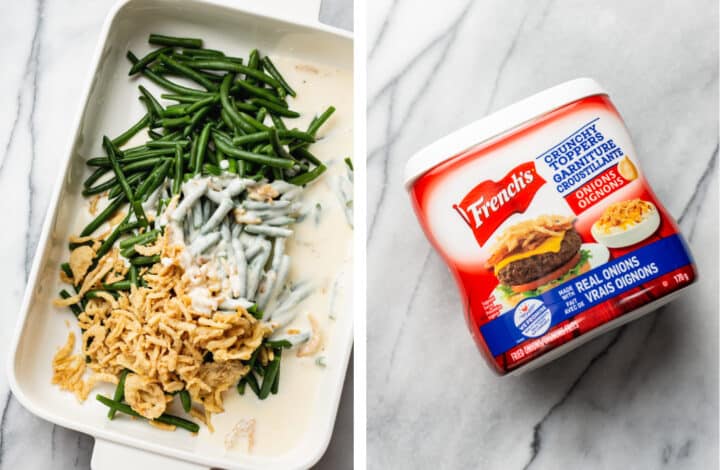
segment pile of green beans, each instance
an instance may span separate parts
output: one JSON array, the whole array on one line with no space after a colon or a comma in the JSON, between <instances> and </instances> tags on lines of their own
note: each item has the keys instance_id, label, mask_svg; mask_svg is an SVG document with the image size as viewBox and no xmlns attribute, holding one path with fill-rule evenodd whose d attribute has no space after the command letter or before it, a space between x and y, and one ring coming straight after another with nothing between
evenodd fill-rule
<instances>
[{"instance_id":1,"label":"pile of green beans","mask_svg":"<svg viewBox=\"0 0 720 470\"><path fill-rule=\"evenodd\" d=\"M158 47L141 57L128 50L131 77L144 77L168 92L157 98L144 85L138 85L139 99L147 111L125 131L113 138L104 136L101 142L105 155L88 159L86 163L93 171L83 183L83 197L107 195L109 203L81 232L81 236L93 235L121 208L127 206L128 214L109 234L96 251L91 270L116 244L130 265L126 278L90 291L77 303L69 307L77 317L84 311L86 302L104 291L118 298L118 292L145 285L143 275L148 267L160 261L160 255L144 256L136 251L135 246L154 243L163 233L163 227L151 228L146 209L153 204L144 205L168 179L174 196L181 194L182 183L198 175L235 174L239 177L272 182L280 180L296 185L307 185L325 172L327 166L310 152L309 147L318 139L317 132L336 110L331 106L312 120L305 130L289 125L300 114L291 108L288 98L297 94L269 57L253 49L247 59L229 56L220 51L204 48L202 39L151 34L148 43ZM266 340L261 348L273 352L273 359L263 366L258 359L259 348L247 362L251 370L236 386L241 395L247 384L261 400L278 392L282 349L291 345ZM97 400L109 407L108 418L113 419L117 411L137 417L142 417L123 402L125 377L133 371L125 370L121 374L113 399L98 395ZM198 424L170 415L164 415L155 420L197 432ZM144 130L148 134L144 144L131 147L125 145ZM191 410L191 399L187 390L178 393L185 412ZM69 263L63 263L62 268L68 278L74 277ZM249 311L259 319L264 314L254 305ZM157 202L157 216L168 200ZM65 299L72 295L64 288L59 294Z\"/></svg>"},{"instance_id":2,"label":"pile of green beans","mask_svg":"<svg viewBox=\"0 0 720 470\"><path fill-rule=\"evenodd\" d=\"M146 215L141 206L167 178L172 180L173 194L179 194L181 184L196 175L221 175L224 171L251 179L284 180L295 185L305 185L317 179L327 167L308 150L316 140L319 129L336 110L331 106L313 119L307 129L289 128L285 121L300 116L289 105L288 96L295 97L296 93L269 58L252 49L247 59L229 56L220 51L204 48L202 38L182 38L151 34L148 43L159 47L139 58L131 51L126 54L131 63L129 76L143 76L170 92L160 96L176 103L164 105L144 85L139 85L139 99L148 111L125 131L113 139L103 137L104 156L88 159L87 164L95 169L84 182L82 195L89 196L107 193L110 203L81 231L81 237L93 234L121 207L128 203L137 222L118 225L100 249L97 259L108 252L120 237L129 236L121 243L122 253L135 267L151 265L158 257L140 257L133 248L136 239L142 244L151 243L156 238L139 237L148 233ZM129 148L122 148L128 141L146 128L150 139L145 144ZM192 82L192 87L175 82L176 77ZM136 269L132 285L138 285Z\"/></svg>"},{"instance_id":3,"label":"pile of green beans","mask_svg":"<svg viewBox=\"0 0 720 470\"><path fill-rule=\"evenodd\" d=\"M280 367L282 355L282 349L291 347L290 343L286 341L276 341L266 340L261 347L273 351L273 359L268 361L266 365L262 365L258 359L260 348L257 349L246 363L250 368L249 372L240 380L236 387L239 394L244 395L246 387L249 387L259 399L263 400L269 397L270 394L277 394L279 389L280 373Z\"/></svg>"}]
</instances>

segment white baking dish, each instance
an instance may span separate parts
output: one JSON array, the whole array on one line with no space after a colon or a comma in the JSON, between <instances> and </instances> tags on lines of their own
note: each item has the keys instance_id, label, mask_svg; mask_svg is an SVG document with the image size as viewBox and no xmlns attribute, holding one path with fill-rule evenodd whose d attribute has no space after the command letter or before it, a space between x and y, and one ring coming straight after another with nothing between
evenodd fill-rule
<instances>
[{"instance_id":1,"label":"white baking dish","mask_svg":"<svg viewBox=\"0 0 720 470\"><path fill-rule=\"evenodd\" d=\"M351 295L344 315L338 316L332 340L327 352L327 369L320 379L317 400L296 404L311 409L306 429L300 430L302 436L292 448L277 455L255 455L236 450L224 451L222 433L209 434L204 428L197 437L189 433L161 431L128 419L110 421L106 419L106 409L92 398L81 404L70 394L50 385L52 355L66 340L68 315L50 304L57 293L58 264L67 257L66 237L78 228L77 211L82 203L81 184L87 172L84 160L100 151L100 140L103 133L120 131L136 120L141 111L136 86L128 81L125 54L129 48L137 52L148 51L147 37L150 32L204 38L209 46L242 56L255 46L266 54L286 56L352 71L352 39L350 34L318 23L319 0L265 0L261 2L208 0L173 1L169 0L128 0L116 5L107 18L95 56L93 71L84 96L79 98L82 108L74 124L75 132L64 155L65 163L52 197L24 297L8 366L11 389L23 406L48 421L92 435L96 439L92 462L94 469L162 468L185 469L210 467L281 469L310 467L322 456L330 440L352 343ZM112 394L111 388L99 388L99 392ZM225 413L232 413L232 403L228 403Z\"/></svg>"}]
</instances>

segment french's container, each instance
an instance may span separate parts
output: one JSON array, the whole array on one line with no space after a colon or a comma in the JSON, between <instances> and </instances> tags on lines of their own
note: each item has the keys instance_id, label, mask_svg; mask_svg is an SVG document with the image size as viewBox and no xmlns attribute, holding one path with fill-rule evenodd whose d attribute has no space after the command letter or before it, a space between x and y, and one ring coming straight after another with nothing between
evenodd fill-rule
<instances>
[{"instance_id":1,"label":"french's container","mask_svg":"<svg viewBox=\"0 0 720 470\"><path fill-rule=\"evenodd\" d=\"M623 121L604 90L594 79L580 78L548 89L466 126L417 152L406 164L405 185L426 236L447 263L456 280L464 306L467 325L481 352L498 374L519 373L543 365L595 337L643 315L672 300L684 288L693 283L697 275L690 254L674 220L658 200L639 167L638 157Z\"/></svg>"}]
</instances>

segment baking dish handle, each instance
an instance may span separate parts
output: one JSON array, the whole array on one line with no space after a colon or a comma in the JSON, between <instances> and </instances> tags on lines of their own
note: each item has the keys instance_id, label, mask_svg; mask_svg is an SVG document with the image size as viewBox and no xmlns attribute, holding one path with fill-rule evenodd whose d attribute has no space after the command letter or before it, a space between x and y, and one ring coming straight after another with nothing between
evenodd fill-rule
<instances>
[{"instance_id":1,"label":"baking dish handle","mask_svg":"<svg viewBox=\"0 0 720 470\"><path fill-rule=\"evenodd\" d=\"M209 470L209 467L195 464L177 459L115 443L107 440L96 438L91 459L91 470L126 470L130 469L137 470L151 469L156 470Z\"/></svg>"},{"instance_id":2,"label":"baking dish handle","mask_svg":"<svg viewBox=\"0 0 720 470\"><path fill-rule=\"evenodd\" d=\"M264 0L260 1L256 0L220 0L221 3L243 8L262 15L313 24L320 24L319 17L320 9L322 0Z\"/></svg>"}]
</instances>

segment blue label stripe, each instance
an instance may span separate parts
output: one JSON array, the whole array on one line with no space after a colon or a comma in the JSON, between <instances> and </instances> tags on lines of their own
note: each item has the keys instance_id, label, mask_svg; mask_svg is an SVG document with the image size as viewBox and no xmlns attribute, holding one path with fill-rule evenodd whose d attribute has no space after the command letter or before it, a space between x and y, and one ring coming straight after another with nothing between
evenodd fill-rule
<instances>
[{"instance_id":1,"label":"blue label stripe","mask_svg":"<svg viewBox=\"0 0 720 470\"><path fill-rule=\"evenodd\" d=\"M581 132L592 124L598 121L600 119L599 117L590 121L572 133L560 142L542 153L534 159L536 160L542 157L563 144L569 139L575 135Z\"/></svg>"},{"instance_id":2,"label":"blue label stripe","mask_svg":"<svg viewBox=\"0 0 720 470\"><path fill-rule=\"evenodd\" d=\"M612 260L589 271L534 298L541 300L550 311L552 316L549 328L574 317L598 304L617 297L621 294L651 280L691 264L690 258L679 235L672 235L640 248L622 257ZM521 329L515 325L515 308L505 313L480 327L480 331L492 355L497 356L532 338L523 335Z\"/></svg>"}]
</instances>

